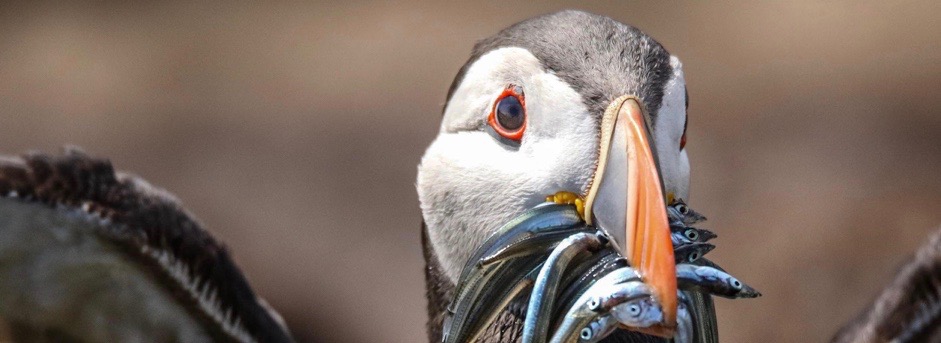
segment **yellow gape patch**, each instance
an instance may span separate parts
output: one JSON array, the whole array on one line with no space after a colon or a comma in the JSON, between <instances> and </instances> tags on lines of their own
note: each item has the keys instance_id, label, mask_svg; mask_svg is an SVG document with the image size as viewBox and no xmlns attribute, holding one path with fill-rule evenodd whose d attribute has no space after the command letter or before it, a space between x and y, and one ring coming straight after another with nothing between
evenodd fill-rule
<instances>
[{"instance_id":1,"label":"yellow gape patch","mask_svg":"<svg viewBox=\"0 0 941 343\"><path fill-rule=\"evenodd\" d=\"M583 219L585 218L584 208L584 200L578 195L574 193L565 191L561 191L551 195L547 196L546 199L547 202L553 202L559 204L566 204L575 205L577 211L580 217Z\"/></svg>"}]
</instances>

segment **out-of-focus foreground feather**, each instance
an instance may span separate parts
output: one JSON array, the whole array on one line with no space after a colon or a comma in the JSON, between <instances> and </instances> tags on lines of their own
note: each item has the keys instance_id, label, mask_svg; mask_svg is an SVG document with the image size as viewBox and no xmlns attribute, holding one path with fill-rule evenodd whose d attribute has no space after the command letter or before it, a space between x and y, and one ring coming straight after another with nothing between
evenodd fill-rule
<instances>
[{"instance_id":1,"label":"out-of-focus foreground feather","mask_svg":"<svg viewBox=\"0 0 941 343\"><path fill-rule=\"evenodd\" d=\"M108 160L93 158L75 149L67 149L63 156L31 154L13 158L0 157L0 315L17 341L71 341L94 342L143 341L180 342L221 341L246 342L291 342L292 338L279 316L255 295L223 244L214 239L172 196L133 176L115 172Z\"/></svg>"},{"instance_id":2,"label":"out-of-focus foreground feather","mask_svg":"<svg viewBox=\"0 0 941 343\"><path fill-rule=\"evenodd\" d=\"M832 342L837 343L860 342L941 342L941 228L915 253L911 261L902 266L896 277L869 306L835 335Z\"/></svg>"}]
</instances>

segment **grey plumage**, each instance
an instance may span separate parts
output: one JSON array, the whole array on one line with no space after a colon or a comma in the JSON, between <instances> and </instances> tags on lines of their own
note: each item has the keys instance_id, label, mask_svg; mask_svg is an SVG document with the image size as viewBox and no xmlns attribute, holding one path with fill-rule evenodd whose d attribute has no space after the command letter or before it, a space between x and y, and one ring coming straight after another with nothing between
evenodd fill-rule
<instances>
[{"instance_id":1,"label":"grey plumage","mask_svg":"<svg viewBox=\"0 0 941 343\"><path fill-rule=\"evenodd\" d=\"M450 88L447 97L448 101L462 80L469 66L487 52L503 47L520 47L529 50L547 69L572 86L581 95L591 114L600 117L607 105L617 97L626 94L634 94L640 98L650 116L655 118L661 104L665 85L672 73L670 55L663 46L638 29L606 17L579 11L567 10L526 20L509 27L475 44L470 58L459 71Z\"/></svg>"}]
</instances>

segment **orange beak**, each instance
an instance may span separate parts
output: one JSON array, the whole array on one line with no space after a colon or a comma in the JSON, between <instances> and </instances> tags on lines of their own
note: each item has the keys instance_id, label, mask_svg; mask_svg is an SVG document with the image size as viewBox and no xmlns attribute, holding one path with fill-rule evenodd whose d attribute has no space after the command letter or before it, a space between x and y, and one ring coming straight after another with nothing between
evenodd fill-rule
<instances>
[{"instance_id":1,"label":"orange beak","mask_svg":"<svg viewBox=\"0 0 941 343\"><path fill-rule=\"evenodd\" d=\"M644 113L635 97L623 96L614 101L607 109L602 119L599 154L599 162L590 187L585 197L585 218L588 223L602 228L612 235L631 265L639 272L644 282L652 288L655 299L662 307L664 319L660 325L638 331L663 337L672 337L676 323L677 301L677 288L674 255L665 207L665 201L655 154L649 136Z\"/></svg>"}]
</instances>

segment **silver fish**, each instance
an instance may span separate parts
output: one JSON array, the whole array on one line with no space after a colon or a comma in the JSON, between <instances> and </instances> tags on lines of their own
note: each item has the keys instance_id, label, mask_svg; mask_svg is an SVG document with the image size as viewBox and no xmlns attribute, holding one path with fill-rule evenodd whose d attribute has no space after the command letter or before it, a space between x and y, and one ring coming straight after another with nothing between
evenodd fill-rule
<instances>
[{"instance_id":1,"label":"silver fish","mask_svg":"<svg viewBox=\"0 0 941 343\"><path fill-rule=\"evenodd\" d=\"M558 285L566 266L578 253L588 250L597 250L607 243L609 239L600 237L606 237L600 230L597 234L579 233L572 235L560 242L547 259L535 281L526 314L522 337L522 343L545 342L548 338L550 312L558 290Z\"/></svg>"},{"instance_id":2,"label":"silver fish","mask_svg":"<svg viewBox=\"0 0 941 343\"><path fill-rule=\"evenodd\" d=\"M715 268L707 266L700 266L682 263L676 265L677 283L679 288L687 290L693 290L727 298L753 298L761 296L761 293L727 273Z\"/></svg>"},{"instance_id":3,"label":"silver fish","mask_svg":"<svg viewBox=\"0 0 941 343\"><path fill-rule=\"evenodd\" d=\"M691 263L696 261L715 248L714 245L707 243L692 243L675 247L674 246L675 261L677 264L682 263Z\"/></svg>"}]
</instances>

